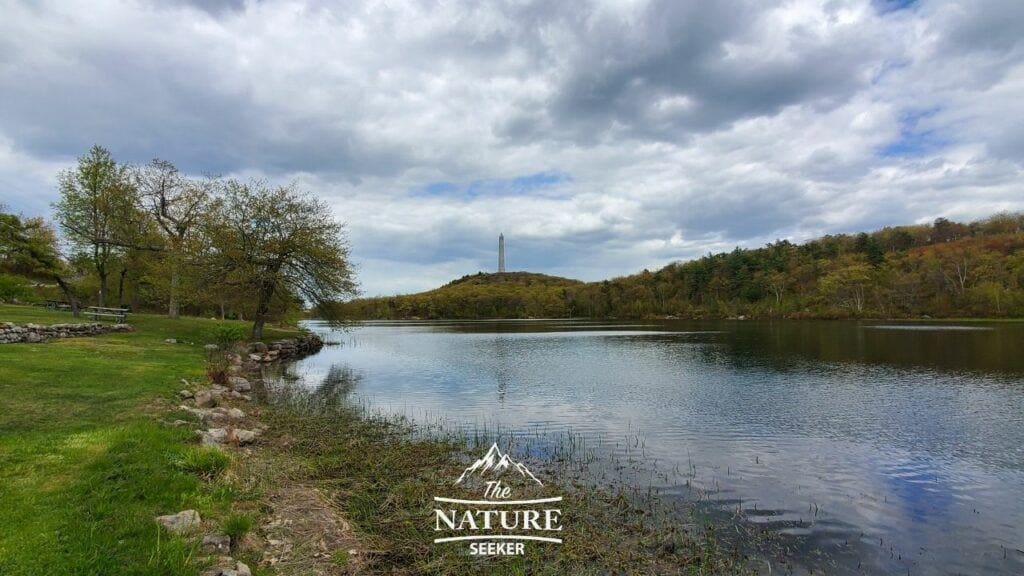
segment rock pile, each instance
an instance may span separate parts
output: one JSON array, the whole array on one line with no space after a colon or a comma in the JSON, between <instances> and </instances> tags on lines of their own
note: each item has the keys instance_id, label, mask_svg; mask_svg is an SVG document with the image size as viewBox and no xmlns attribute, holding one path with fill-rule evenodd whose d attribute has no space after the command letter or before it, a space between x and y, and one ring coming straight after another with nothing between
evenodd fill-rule
<instances>
[{"instance_id":1,"label":"rock pile","mask_svg":"<svg viewBox=\"0 0 1024 576\"><path fill-rule=\"evenodd\" d=\"M133 331L132 327L127 324L108 324L94 323L39 325L30 323L22 325L0 322L0 344L13 343L37 343L47 341L51 339L84 336L91 336L105 333Z\"/></svg>"},{"instance_id":2,"label":"rock pile","mask_svg":"<svg viewBox=\"0 0 1024 576\"><path fill-rule=\"evenodd\" d=\"M322 340L318 335L310 333L296 338L278 340L270 343L255 342L248 345L248 359L253 362L270 362L304 356L318 352L324 345Z\"/></svg>"},{"instance_id":3,"label":"rock pile","mask_svg":"<svg viewBox=\"0 0 1024 576\"><path fill-rule=\"evenodd\" d=\"M242 409L221 405L227 398L250 401L251 397L242 391L252 391L252 386L248 379L238 376L233 376L228 378L228 386L214 385L207 389L193 391L185 389L179 392L179 396L184 402L179 408L196 416L202 425L210 428L195 431L203 445L218 445L225 444L242 446L254 443L261 431L262 425L257 425L257 430L249 430L236 426L248 416Z\"/></svg>"}]
</instances>

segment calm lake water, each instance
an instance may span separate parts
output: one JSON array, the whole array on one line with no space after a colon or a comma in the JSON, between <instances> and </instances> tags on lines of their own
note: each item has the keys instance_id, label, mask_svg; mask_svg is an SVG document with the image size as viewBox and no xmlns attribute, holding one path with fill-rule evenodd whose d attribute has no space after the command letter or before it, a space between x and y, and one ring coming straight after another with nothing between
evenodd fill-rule
<instances>
[{"instance_id":1,"label":"calm lake water","mask_svg":"<svg viewBox=\"0 0 1024 576\"><path fill-rule=\"evenodd\" d=\"M660 322L504 321L492 322L367 323L342 332L313 321L310 326L341 345L331 346L289 368L305 385L317 386L332 369L350 370L357 380L355 394L373 408L427 420L443 418L449 426L470 430L485 424L527 434L533 431L572 431L613 456L634 458L642 441L642 460L659 469L687 472L646 480L660 486L663 497L701 501L708 512L774 537L773 550L755 552L775 573L804 572L891 574L1024 574L1024 323L987 324L832 322Z\"/></svg>"}]
</instances>

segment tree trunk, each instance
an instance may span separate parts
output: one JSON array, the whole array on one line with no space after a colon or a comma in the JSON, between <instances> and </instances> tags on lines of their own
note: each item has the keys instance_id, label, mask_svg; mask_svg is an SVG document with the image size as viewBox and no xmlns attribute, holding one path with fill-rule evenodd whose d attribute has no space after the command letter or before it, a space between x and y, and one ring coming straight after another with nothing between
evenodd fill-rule
<instances>
[{"instance_id":1,"label":"tree trunk","mask_svg":"<svg viewBox=\"0 0 1024 576\"><path fill-rule=\"evenodd\" d=\"M80 317L80 307L77 299L66 282L61 276L57 275L55 279L61 289L71 308L73 317Z\"/></svg>"},{"instance_id":2,"label":"tree trunk","mask_svg":"<svg viewBox=\"0 0 1024 576\"><path fill-rule=\"evenodd\" d=\"M168 317L172 319L177 319L179 316L179 305L177 297L179 278L179 273L175 264L171 274L169 290L169 298Z\"/></svg>"},{"instance_id":3,"label":"tree trunk","mask_svg":"<svg viewBox=\"0 0 1024 576\"><path fill-rule=\"evenodd\" d=\"M98 306L105 307L106 303L108 288L108 274L105 269L98 269L97 272L100 280L99 293L99 299Z\"/></svg>"},{"instance_id":4,"label":"tree trunk","mask_svg":"<svg viewBox=\"0 0 1024 576\"><path fill-rule=\"evenodd\" d=\"M257 314L252 330L252 337L254 341L261 341L263 337L263 329L265 321L262 315Z\"/></svg>"},{"instance_id":5,"label":"tree trunk","mask_svg":"<svg viewBox=\"0 0 1024 576\"><path fill-rule=\"evenodd\" d=\"M120 273L118 285L118 307L123 309L124 299L124 285L126 276L128 272L127 267L123 267Z\"/></svg>"},{"instance_id":6,"label":"tree trunk","mask_svg":"<svg viewBox=\"0 0 1024 576\"><path fill-rule=\"evenodd\" d=\"M274 291L274 284L271 282L263 282L259 291L259 297L257 307L255 312L252 336L254 341L260 341L263 337L263 329L267 315L269 311L270 302Z\"/></svg>"}]
</instances>

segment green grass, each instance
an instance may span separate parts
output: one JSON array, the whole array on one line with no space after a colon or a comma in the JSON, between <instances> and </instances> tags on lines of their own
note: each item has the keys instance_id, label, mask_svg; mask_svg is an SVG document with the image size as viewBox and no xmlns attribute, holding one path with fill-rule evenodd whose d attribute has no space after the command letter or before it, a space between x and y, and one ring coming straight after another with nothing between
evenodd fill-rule
<instances>
[{"instance_id":1,"label":"green grass","mask_svg":"<svg viewBox=\"0 0 1024 576\"><path fill-rule=\"evenodd\" d=\"M182 456L174 461L179 469L195 474L205 479L212 479L216 477L228 467L231 461L229 456L222 449L215 447L199 447L187 449Z\"/></svg>"},{"instance_id":2,"label":"green grass","mask_svg":"<svg viewBox=\"0 0 1024 576\"><path fill-rule=\"evenodd\" d=\"M0 575L64 574L196 574L195 545L161 532L153 517L194 507L204 516L223 514L231 507L232 492L204 482L203 476L219 464L202 461L196 470L179 464L196 457L189 430L162 424L182 378L199 381L204 371L202 345L215 338L215 328L226 324L215 320L188 318L172 320L155 315L134 314L129 317L137 331L37 344L0 344ZM76 322L70 314L31 307L0 305L0 321L46 324ZM176 338L180 344L165 344L167 338ZM269 338L286 335L276 330Z\"/></svg>"},{"instance_id":3,"label":"green grass","mask_svg":"<svg viewBox=\"0 0 1024 576\"><path fill-rule=\"evenodd\" d=\"M230 536L233 542L238 540L246 535L251 530L253 523L252 515L235 513L228 516L222 523L222 531L225 535Z\"/></svg>"}]
</instances>

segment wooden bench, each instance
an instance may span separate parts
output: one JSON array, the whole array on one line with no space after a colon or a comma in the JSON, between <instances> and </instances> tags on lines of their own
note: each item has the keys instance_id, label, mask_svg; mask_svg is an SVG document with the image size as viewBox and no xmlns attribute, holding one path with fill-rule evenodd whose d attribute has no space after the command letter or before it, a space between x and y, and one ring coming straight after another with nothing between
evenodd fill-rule
<instances>
[{"instance_id":1,"label":"wooden bench","mask_svg":"<svg viewBox=\"0 0 1024 576\"><path fill-rule=\"evenodd\" d=\"M102 318L109 318L114 320L119 323L123 323L129 311L127 308L120 308L100 307L94 306L92 307L88 307L85 311L85 315L94 320L98 320Z\"/></svg>"},{"instance_id":2,"label":"wooden bench","mask_svg":"<svg viewBox=\"0 0 1024 576\"><path fill-rule=\"evenodd\" d=\"M64 301L56 300L46 300L46 307L49 309L65 311L71 311L71 306L68 302Z\"/></svg>"}]
</instances>

